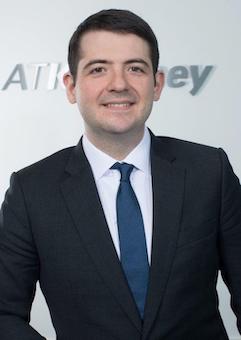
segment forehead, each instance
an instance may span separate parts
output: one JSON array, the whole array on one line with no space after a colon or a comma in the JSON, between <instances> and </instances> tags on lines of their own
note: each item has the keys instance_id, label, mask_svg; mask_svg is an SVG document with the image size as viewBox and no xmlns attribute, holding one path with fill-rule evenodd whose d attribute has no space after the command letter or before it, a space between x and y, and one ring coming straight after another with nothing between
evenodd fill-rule
<instances>
[{"instance_id":1,"label":"forehead","mask_svg":"<svg viewBox=\"0 0 241 340\"><path fill-rule=\"evenodd\" d=\"M90 31L85 33L81 39L80 44L80 59L99 58L121 59L138 58L144 58L150 61L150 49L148 44L145 40L138 36L134 34L130 33L118 33L101 30L99 31Z\"/></svg>"}]
</instances>

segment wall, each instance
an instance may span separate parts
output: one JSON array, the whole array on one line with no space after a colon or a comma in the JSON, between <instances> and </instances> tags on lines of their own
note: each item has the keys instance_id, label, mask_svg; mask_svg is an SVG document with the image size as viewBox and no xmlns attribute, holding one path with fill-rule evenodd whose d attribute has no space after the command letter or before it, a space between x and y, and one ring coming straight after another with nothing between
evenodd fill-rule
<instances>
[{"instance_id":1,"label":"wall","mask_svg":"<svg viewBox=\"0 0 241 340\"><path fill-rule=\"evenodd\" d=\"M241 27L241 2L237 0L205 0L199 1L185 0L135 1L119 1L105 0L104 8L127 8L142 16L150 23L157 35L160 45L161 56L160 63L167 75L166 86L160 101L155 104L153 112L148 124L155 134L167 135L211 145L223 147L228 154L236 174L241 178L240 137L241 116L240 111L240 94L241 82L240 71L241 49L240 43ZM55 73L64 69L66 62L66 54L68 41L74 29L86 16L103 8L99 1L51 1L43 0L39 3L24 0L20 2L10 0L1 6L0 19L1 62L0 69L0 201L2 201L12 172L36 161L64 147L76 144L83 131L83 125L77 108L68 103L60 81L55 82ZM47 308L43 296L38 288L33 307L31 324L42 334L50 339L55 337ZM229 293L220 279L218 286L222 316L231 339L239 339L235 324L235 319L229 307Z\"/></svg>"}]
</instances>

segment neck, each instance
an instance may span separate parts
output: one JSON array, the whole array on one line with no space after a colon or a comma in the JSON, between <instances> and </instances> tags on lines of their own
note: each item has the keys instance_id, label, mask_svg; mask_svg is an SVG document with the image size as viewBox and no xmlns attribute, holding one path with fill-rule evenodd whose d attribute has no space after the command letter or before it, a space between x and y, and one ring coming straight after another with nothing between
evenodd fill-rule
<instances>
[{"instance_id":1,"label":"neck","mask_svg":"<svg viewBox=\"0 0 241 340\"><path fill-rule=\"evenodd\" d=\"M111 157L115 159L120 161L124 159L140 142L143 137L144 133L144 127L143 130L138 133L134 134L135 133L125 135L121 134L112 134L98 135L90 133L86 129L86 135L90 142L96 147L103 152L107 154Z\"/></svg>"}]
</instances>

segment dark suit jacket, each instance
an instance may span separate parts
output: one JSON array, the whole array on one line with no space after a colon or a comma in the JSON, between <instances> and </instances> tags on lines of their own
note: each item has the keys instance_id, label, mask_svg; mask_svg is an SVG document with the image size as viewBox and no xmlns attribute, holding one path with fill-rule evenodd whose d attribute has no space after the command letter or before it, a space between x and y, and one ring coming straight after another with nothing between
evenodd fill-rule
<instances>
[{"instance_id":1,"label":"dark suit jacket","mask_svg":"<svg viewBox=\"0 0 241 340\"><path fill-rule=\"evenodd\" d=\"M49 308L58 340L223 340L228 338L219 313L216 286L217 276L220 269L232 296L232 307L237 317L239 328L241 332L241 195L239 182L222 150L164 137L159 138L152 136L151 156L154 211L152 255L149 286L144 321L142 322L127 284L108 229L91 170L83 151L81 141L76 147L63 150L13 175L1 212L0 245L0 340L37 340L44 339L28 325L31 306L35 291L35 284L38 279Z\"/></svg>"}]
</instances>

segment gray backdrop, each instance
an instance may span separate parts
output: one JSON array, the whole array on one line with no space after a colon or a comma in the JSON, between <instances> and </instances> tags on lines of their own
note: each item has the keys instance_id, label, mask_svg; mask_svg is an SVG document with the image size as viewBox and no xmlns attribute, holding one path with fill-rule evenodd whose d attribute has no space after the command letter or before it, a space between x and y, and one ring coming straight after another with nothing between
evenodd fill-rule
<instances>
[{"instance_id":1,"label":"gray backdrop","mask_svg":"<svg viewBox=\"0 0 241 340\"><path fill-rule=\"evenodd\" d=\"M240 132L241 118L239 101L241 85L240 67L241 53L240 39L241 33L241 0L164 0L143 2L134 0L123 1L105 0L104 8L123 8L133 10L149 22L155 31L159 41L161 54L160 65L166 72L166 86L160 101L156 103L148 124L155 134L167 135L211 145L223 147L228 154L236 174L241 178L240 144L241 140ZM83 125L76 106L71 106L67 101L60 79L66 65L67 44L71 34L78 24L88 15L103 8L98 0L83 2L75 0L66 1L58 0L36 2L25 0L20 2L10 0L1 5L0 20L1 60L0 69L0 201L2 201L12 172L36 161L64 147L76 144L83 130ZM48 310L43 297L38 288L33 307L31 324L43 335L51 339L56 339L51 323ZM220 279L218 288L223 319L231 339L240 339L235 324L235 319L229 307L229 293Z\"/></svg>"}]
</instances>

